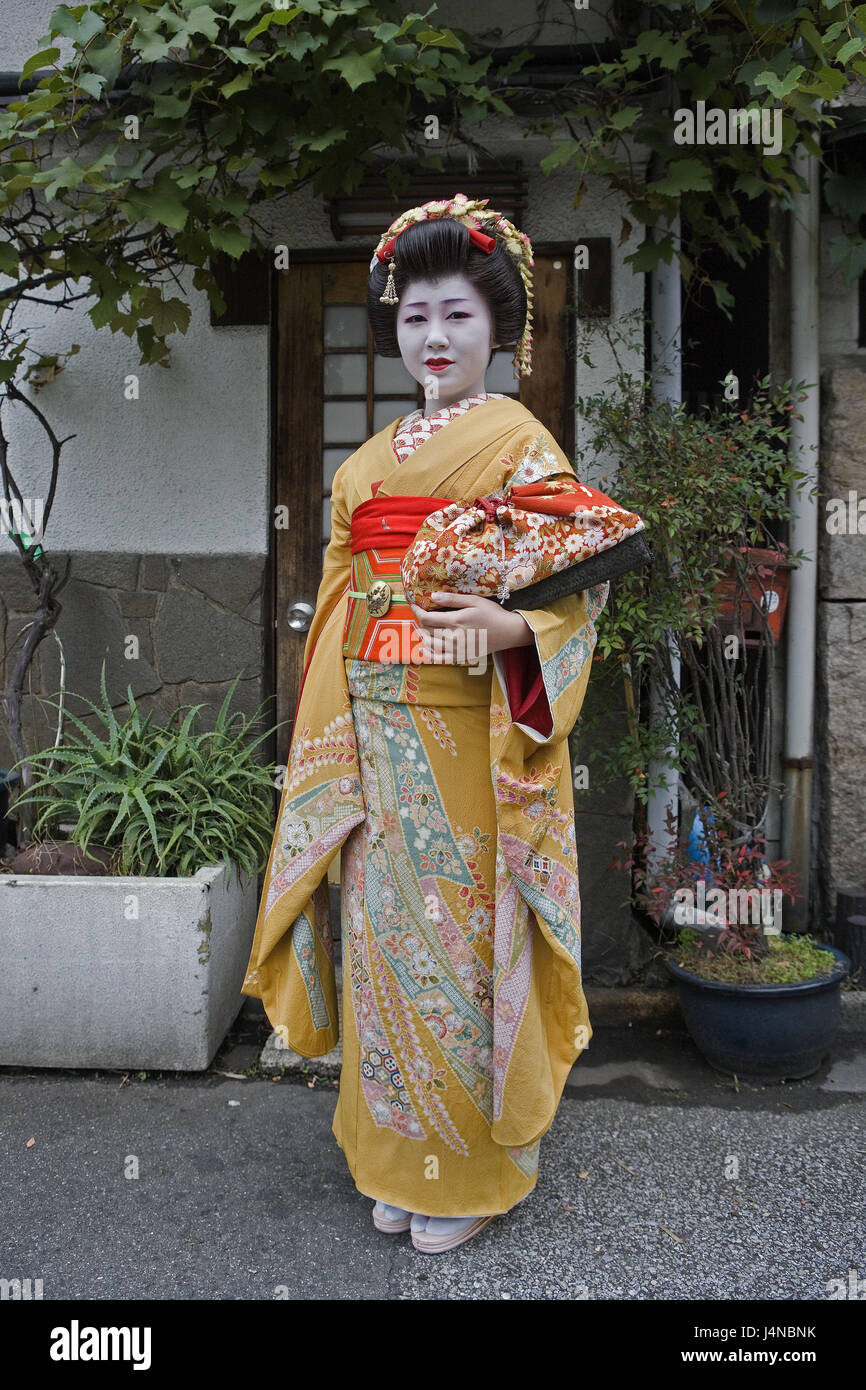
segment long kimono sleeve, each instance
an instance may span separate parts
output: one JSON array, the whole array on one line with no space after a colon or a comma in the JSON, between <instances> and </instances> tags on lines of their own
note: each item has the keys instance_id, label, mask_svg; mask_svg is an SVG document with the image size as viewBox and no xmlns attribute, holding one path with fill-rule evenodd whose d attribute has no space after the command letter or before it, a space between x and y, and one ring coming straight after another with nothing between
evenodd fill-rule
<instances>
[{"instance_id":1,"label":"long kimono sleeve","mask_svg":"<svg viewBox=\"0 0 866 1390\"><path fill-rule=\"evenodd\" d=\"M331 499L331 533L323 560L323 571L317 594L314 616L307 634L304 652L304 672L308 667L310 658L323 628L343 593L349 586L351 562L351 519L348 512L344 489L346 460L337 470L332 482Z\"/></svg>"},{"instance_id":2,"label":"long kimono sleeve","mask_svg":"<svg viewBox=\"0 0 866 1390\"><path fill-rule=\"evenodd\" d=\"M539 744L557 740L557 724L570 732L579 714L591 668L589 663L596 640L594 620L606 602L608 584L560 598L545 609L516 609L532 629L532 641L525 646L494 652L493 659L511 719L531 739ZM567 685L571 687L569 698L561 707L558 718L554 719L553 708Z\"/></svg>"},{"instance_id":3,"label":"long kimono sleeve","mask_svg":"<svg viewBox=\"0 0 866 1390\"><path fill-rule=\"evenodd\" d=\"M491 1134L497 1142L517 1149L534 1144L551 1125L569 1070L592 1036L581 973L581 918L573 792L568 737L580 713L589 680L596 641L595 620L606 602L609 586L604 584L556 599L544 608L517 610L533 630L533 645L494 653L490 729L491 774L497 806L497 889L495 938L494 1031L494 1113ZM525 445L517 480L526 482L553 472L572 472L568 461L546 433L538 431Z\"/></svg>"},{"instance_id":4,"label":"long kimono sleeve","mask_svg":"<svg viewBox=\"0 0 866 1390\"><path fill-rule=\"evenodd\" d=\"M533 628L531 643L520 647L505 649L500 653L501 667L499 674L511 718L523 728L542 739L549 736L552 730L552 716L548 697L545 691L536 635Z\"/></svg>"},{"instance_id":5,"label":"long kimono sleeve","mask_svg":"<svg viewBox=\"0 0 866 1390\"><path fill-rule=\"evenodd\" d=\"M342 656L343 605L339 600L348 587L351 557L350 524L343 487L343 464L332 487L332 529L313 618L305 646L305 662L288 763L243 992L262 999L269 1019L288 1047L309 1058L330 1052L340 1038L326 870L353 827L364 819L365 812L349 695Z\"/></svg>"},{"instance_id":6,"label":"long kimono sleeve","mask_svg":"<svg viewBox=\"0 0 866 1390\"><path fill-rule=\"evenodd\" d=\"M596 640L593 620L605 605L610 585L604 584L557 600L544 609L516 609L532 629L533 641L521 647L503 649L492 656L511 720L536 743L556 742L562 735L561 726L571 718L566 737L577 718L591 668L584 662L590 657ZM524 445L520 461L505 480L506 486L535 481L545 476L575 475L569 460L549 435L535 433ZM553 710L566 685L573 685L578 680L555 720ZM569 634L580 633L578 641L568 643ZM580 658L580 670L574 667Z\"/></svg>"}]
</instances>

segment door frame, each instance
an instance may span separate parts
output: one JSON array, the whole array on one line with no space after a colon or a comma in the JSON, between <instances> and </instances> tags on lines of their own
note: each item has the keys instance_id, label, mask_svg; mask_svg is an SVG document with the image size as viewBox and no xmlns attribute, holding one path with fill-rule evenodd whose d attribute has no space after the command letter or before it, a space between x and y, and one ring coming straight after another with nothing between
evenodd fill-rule
<instances>
[{"instance_id":1,"label":"door frame","mask_svg":"<svg viewBox=\"0 0 866 1390\"><path fill-rule=\"evenodd\" d=\"M279 611L290 596L315 602L317 586L300 574L288 584L278 569L281 549L291 535L302 557L316 555L319 576L322 550L321 509L277 496L281 479L279 461L295 436L306 440L320 477L323 443L321 302L305 304L311 281L307 281L293 303L285 292L292 267L358 262L369 264L369 248L330 246L290 250L290 269L280 272L270 265L268 543L263 600L265 634L264 669L265 698L273 697L273 723L286 721L273 737L275 767L286 766L295 716L304 638L299 633L294 661L287 660L288 647L279 641ZM545 423L568 457L574 456L575 335L572 321L577 308L574 265L575 241L539 242L533 246L533 374L520 380L519 400ZM291 311L305 308L318 329L318 340L313 348L310 334L286 331ZM280 533L274 526L275 507L282 503L290 508L290 528ZM291 380L295 390L280 389Z\"/></svg>"}]
</instances>

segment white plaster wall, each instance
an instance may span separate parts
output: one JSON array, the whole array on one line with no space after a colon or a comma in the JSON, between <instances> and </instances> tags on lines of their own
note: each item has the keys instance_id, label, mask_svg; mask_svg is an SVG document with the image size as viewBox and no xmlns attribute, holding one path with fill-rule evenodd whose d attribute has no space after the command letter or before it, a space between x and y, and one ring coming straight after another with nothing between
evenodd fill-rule
<instances>
[{"instance_id":1,"label":"white plaster wall","mask_svg":"<svg viewBox=\"0 0 866 1390\"><path fill-rule=\"evenodd\" d=\"M48 0L3 0L2 14L0 14L0 71L19 70L27 57L37 50L38 41L47 30L49 18L56 6Z\"/></svg>"},{"instance_id":2,"label":"white plaster wall","mask_svg":"<svg viewBox=\"0 0 866 1390\"><path fill-rule=\"evenodd\" d=\"M524 0L476 0L469 11L464 0L436 0L436 8L430 16L430 22L437 26L468 29L491 41L501 34L506 35L508 44L514 46L600 41L610 36L604 17L610 6L594 1L585 11L578 10L567 0L545 8L544 22L540 24L535 6L528 6ZM56 0L3 0L0 22L0 69L8 70L18 67L35 48L36 43L47 27L47 21L56 6ZM405 11L423 12L424 7L406 0Z\"/></svg>"},{"instance_id":3,"label":"white plaster wall","mask_svg":"<svg viewBox=\"0 0 866 1390\"><path fill-rule=\"evenodd\" d=\"M193 315L187 335L173 339L172 367L139 366L136 340L105 330L94 331L83 306L61 315L42 308L33 344L52 352L79 342L82 350L54 382L30 394L59 437L75 435L63 448L57 493L45 536L49 549L184 553L257 552L264 548L267 465L267 329L261 328L211 329L206 297L190 288L187 296ZM45 496L51 462L42 431L23 405L16 404L7 420L12 468L24 497ZM124 384L130 373L139 377L139 400L124 399Z\"/></svg>"}]
</instances>

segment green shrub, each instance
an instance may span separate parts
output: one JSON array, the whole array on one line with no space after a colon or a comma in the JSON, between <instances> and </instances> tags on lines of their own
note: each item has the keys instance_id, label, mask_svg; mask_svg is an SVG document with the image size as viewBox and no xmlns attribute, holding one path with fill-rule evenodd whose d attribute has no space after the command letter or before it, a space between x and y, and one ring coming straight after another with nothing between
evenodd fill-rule
<instances>
[{"instance_id":1,"label":"green shrub","mask_svg":"<svg viewBox=\"0 0 866 1390\"><path fill-rule=\"evenodd\" d=\"M78 695L97 714L105 731L94 732L67 710L66 715L81 733L81 741L69 740L27 756L36 776L16 804L29 801L39 806L33 837L44 830L55 835L60 822L74 825L69 837L85 851L90 841L116 851L118 872L124 875L189 876L204 866L223 862L230 879L232 862L251 875L265 868L273 834L273 769L254 760L254 751L274 730L249 738L262 706L249 721L241 711L227 712L240 676L234 680L223 701L213 730L192 731L202 704L175 709L166 725L153 724L153 711L143 716L128 686L129 719L119 723L107 697L104 661L101 674L102 709Z\"/></svg>"}]
</instances>

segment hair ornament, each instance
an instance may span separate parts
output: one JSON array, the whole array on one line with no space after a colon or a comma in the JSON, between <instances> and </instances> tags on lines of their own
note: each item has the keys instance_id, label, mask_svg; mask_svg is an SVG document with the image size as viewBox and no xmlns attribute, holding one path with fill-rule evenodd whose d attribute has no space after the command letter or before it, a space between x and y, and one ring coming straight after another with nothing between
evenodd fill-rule
<instances>
[{"instance_id":1,"label":"hair ornament","mask_svg":"<svg viewBox=\"0 0 866 1390\"><path fill-rule=\"evenodd\" d=\"M490 255L496 244L496 239L482 231L483 226L493 227L502 237L506 250L517 266L526 292L527 308L524 328L513 359L516 377L531 374L532 318L533 295L532 290L532 247L529 238L499 213L487 207L488 199L470 199L458 192L451 200L435 200L408 210L395 219L380 239L370 263L371 275L377 263L388 263L388 278L380 302L391 305L398 303L394 279L395 262L394 258L395 244L401 232L411 225L433 218L447 218L460 222L468 228L470 239L478 248Z\"/></svg>"}]
</instances>

